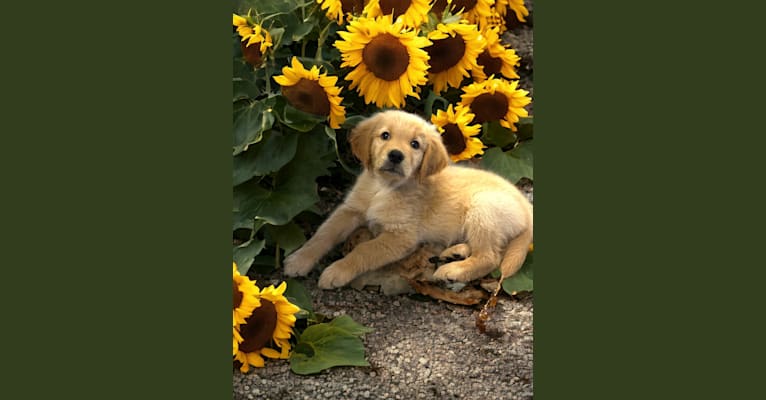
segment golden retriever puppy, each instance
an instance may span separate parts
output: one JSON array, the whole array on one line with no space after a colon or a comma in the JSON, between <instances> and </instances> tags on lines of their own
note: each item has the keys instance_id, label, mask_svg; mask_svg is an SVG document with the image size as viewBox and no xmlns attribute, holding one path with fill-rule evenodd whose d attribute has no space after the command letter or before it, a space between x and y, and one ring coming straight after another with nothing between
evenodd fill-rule
<instances>
[{"instance_id":1,"label":"golden retriever puppy","mask_svg":"<svg viewBox=\"0 0 766 400\"><path fill-rule=\"evenodd\" d=\"M448 247L442 254L449 255L460 254L464 259L444 264L435 271L434 279L468 282L483 277L499 266L504 277L510 276L518 270L524 261L533 235L532 205L513 184L491 172L451 164L440 135L434 126L414 114L393 110L378 113L358 124L349 135L352 152L363 163L364 169L344 201L319 228L313 237L298 250L285 259L284 270L289 277L307 275L323 256L360 226L367 225L376 237L360 244L344 257L334 262L323 271L318 282L320 288L327 289L345 286L357 276L401 259L415 251L422 242Z\"/></svg>"}]
</instances>

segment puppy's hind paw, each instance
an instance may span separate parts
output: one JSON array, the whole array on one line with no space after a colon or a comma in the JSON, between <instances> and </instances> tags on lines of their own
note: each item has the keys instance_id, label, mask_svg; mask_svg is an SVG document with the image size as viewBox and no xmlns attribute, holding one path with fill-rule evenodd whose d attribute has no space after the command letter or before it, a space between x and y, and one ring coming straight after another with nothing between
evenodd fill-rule
<instances>
[{"instance_id":1,"label":"puppy's hind paw","mask_svg":"<svg viewBox=\"0 0 766 400\"><path fill-rule=\"evenodd\" d=\"M292 277L301 276L305 276L314 268L315 262L309 258L303 257L297 252L285 258L284 263L284 275Z\"/></svg>"}]
</instances>

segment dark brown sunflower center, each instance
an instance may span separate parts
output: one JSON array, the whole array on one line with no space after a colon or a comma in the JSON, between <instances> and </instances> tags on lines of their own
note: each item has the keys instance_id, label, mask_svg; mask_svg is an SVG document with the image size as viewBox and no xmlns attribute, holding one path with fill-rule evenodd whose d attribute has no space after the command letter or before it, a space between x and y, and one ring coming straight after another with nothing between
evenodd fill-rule
<instances>
[{"instance_id":1,"label":"dark brown sunflower center","mask_svg":"<svg viewBox=\"0 0 766 400\"><path fill-rule=\"evenodd\" d=\"M302 78L294 86L282 86L282 93L287 99L292 106L304 112L319 115L330 115L330 103L324 88L316 81Z\"/></svg>"},{"instance_id":2,"label":"dark brown sunflower center","mask_svg":"<svg viewBox=\"0 0 766 400\"><path fill-rule=\"evenodd\" d=\"M493 121L502 119L508 111L509 102L506 96L499 92L495 92L494 94L486 93L482 94L475 98L471 105L471 110L475 115L474 121L478 123L483 123L489 121Z\"/></svg>"},{"instance_id":3,"label":"dark brown sunflower center","mask_svg":"<svg viewBox=\"0 0 766 400\"><path fill-rule=\"evenodd\" d=\"M240 327L240 334L244 340L239 346L240 351L247 353L253 352L264 348L271 340L277 324L277 313L275 305L271 302L260 298L261 306L255 309L250 317L246 318L246 323Z\"/></svg>"},{"instance_id":4,"label":"dark brown sunflower center","mask_svg":"<svg viewBox=\"0 0 766 400\"><path fill-rule=\"evenodd\" d=\"M341 7L343 13L360 14L364 7L364 0L341 0Z\"/></svg>"},{"instance_id":5,"label":"dark brown sunflower center","mask_svg":"<svg viewBox=\"0 0 766 400\"><path fill-rule=\"evenodd\" d=\"M452 13L456 13L462 9L466 12L471 11L476 5L478 0L453 0L451 9ZM446 8L447 4L447 0L437 0L433 3L431 11L435 13L440 16Z\"/></svg>"},{"instance_id":6,"label":"dark brown sunflower center","mask_svg":"<svg viewBox=\"0 0 766 400\"><path fill-rule=\"evenodd\" d=\"M383 80L390 81L397 80L406 71L409 64L409 55L405 46L397 38L390 34L386 33L377 36L370 41L364 49L362 56L365 66L377 77Z\"/></svg>"},{"instance_id":7,"label":"dark brown sunflower center","mask_svg":"<svg viewBox=\"0 0 766 400\"><path fill-rule=\"evenodd\" d=\"M236 282L233 282L233 309L235 309L240 306L243 296L243 295L241 291L239 291L238 286Z\"/></svg>"},{"instance_id":8,"label":"dark brown sunflower center","mask_svg":"<svg viewBox=\"0 0 766 400\"><path fill-rule=\"evenodd\" d=\"M246 40L245 42L241 42L241 46L243 57L248 63L255 67L260 66L263 60L263 55L260 50L260 43L258 42L254 43L249 46L246 46Z\"/></svg>"},{"instance_id":9,"label":"dark brown sunflower center","mask_svg":"<svg viewBox=\"0 0 766 400\"><path fill-rule=\"evenodd\" d=\"M444 131L442 135L442 140L449 154L456 155L461 154L465 150L466 146L465 140L462 133L457 125L453 123L449 123L443 127Z\"/></svg>"},{"instance_id":10,"label":"dark brown sunflower center","mask_svg":"<svg viewBox=\"0 0 766 400\"><path fill-rule=\"evenodd\" d=\"M383 15L388 15L393 13L393 18L394 20L401 15L405 13L411 4L411 0L380 0L380 7Z\"/></svg>"},{"instance_id":11,"label":"dark brown sunflower center","mask_svg":"<svg viewBox=\"0 0 766 400\"><path fill-rule=\"evenodd\" d=\"M429 63L430 67L429 73L437 73L445 71L454 66L460 61L464 54L466 46L464 41L461 36L457 35L454 37L448 37L444 39L433 40L433 44L425 49L430 57Z\"/></svg>"},{"instance_id":12,"label":"dark brown sunflower center","mask_svg":"<svg viewBox=\"0 0 766 400\"><path fill-rule=\"evenodd\" d=\"M494 75L499 75L501 71L503 63L501 58L496 58L491 56L488 50L485 50L477 59L478 64L483 67L484 72L487 76Z\"/></svg>"}]
</instances>

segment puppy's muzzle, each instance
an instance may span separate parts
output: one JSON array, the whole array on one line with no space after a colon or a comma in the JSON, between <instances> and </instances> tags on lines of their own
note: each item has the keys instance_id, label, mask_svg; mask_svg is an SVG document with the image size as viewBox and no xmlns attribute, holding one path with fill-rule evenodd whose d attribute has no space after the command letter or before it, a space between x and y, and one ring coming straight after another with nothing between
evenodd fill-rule
<instances>
[{"instance_id":1,"label":"puppy's muzzle","mask_svg":"<svg viewBox=\"0 0 766 400\"><path fill-rule=\"evenodd\" d=\"M402 176L404 176L404 173L402 169L402 162L406 156L400 151L395 149L388 152L386 160L380 170L384 172L387 172Z\"/></svg>"}]
</instances>

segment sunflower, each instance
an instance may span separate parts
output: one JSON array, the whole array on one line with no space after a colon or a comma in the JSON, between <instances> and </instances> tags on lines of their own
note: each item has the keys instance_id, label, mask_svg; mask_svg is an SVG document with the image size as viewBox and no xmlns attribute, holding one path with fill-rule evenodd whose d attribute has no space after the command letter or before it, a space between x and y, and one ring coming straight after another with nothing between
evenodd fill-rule
<instances>
[{"instance_id":1,"label":"sunflower","mask_svg":"<svg viewBox=\"0 0 766 400\"><path fill-rule=\"evenodd\" d=\"M457 23L439 24L427 37L433 44L426 48L430 58L429 62L430 66L428 73L429 80L433 85L434 92L438 94L449 87L459 87L464 77L470 76L468 71L479 67L476 61L483 48L483 43L480 39L480 34L475 24Z\"/></svg>"},{"instance_id":2,"label":"sunflower","mask_svg":"<svg viewBox=\"0 0 766 400\"><path fill-rule=\"evenodd\" d=\"M338 78L334 76L329 76L325 73L320 74L319 67L315 65L308 71L296 57L292 57L291 67L285 66L282 70L284 75L274 76L273 79L282 86L282 93L292 106L302 111L313 114L327 116L331 128L338 129L345 120L345 107L340 105L343 99L339 96L341 89L335 86Z\"/></svg>"},{"instance_id":3,"label":"sunflower","mask_svg":"<svg viewBox=\"0 0 766 400\"><path fill-rule=\"evenodd\" d=\"M261 305L258 297L259 291L254 282L250 280L247 276L241 276L237 269L236 263L233 263L233 334L234 354L237 350L238 343L243 342L238 330L239 325L245 323L245 319L251 315L254 309Z\"/></svg>"},{"instance_id":4,"label":"sunflower","mask_svg":"<svg viewBox=\"0 0 766 400\"><path fill-rule=\"evenodd\" d=\"M262 64L263 60L263 56L269 47L273 45L271 36L268 31L261 26L256 24L251 26L247 19L233 13L233 25L237 27L237 31L241 38L241 45L243 56L247 62L256 67Z\"/></svg>"},{"instance_id":5,"label":"sunflower","mask_svg":"<svg viewBox=\"0 0 766 400\"><path fill-rule=\"evenodd\" d=\"M462 18L474 24L484 27L492 12L491 7L495 1L493 0L451 0L450 11L454 14L461 12ZM435 0L432 5L431 11L437 14L437 16L441 16L448 4L449 0Z\"/></svg>"},{"instance_id":6,"label":"sunflower","mask_svg":"<svg viewBox=\"0 0 766 400\"><path fill-rule=\"evenodd\" d=\"M242 364L240 368L241 372L248 372L250 365L257 367L264 367L264 361L263 356L276 359L287 359L291 350L289 341L296 319L295 315L300 309L288 301L283 294L286 288L286 282L282 282L278 287L270 286L260 291L260 306L254 310L251 316L246 319L246 323L239 328L243 341L239 346L234 358ZM273 342L280 351L267 347Z\"/></svg>"},{"instance_id":7,"label":"sunflower","mask_svg":"<svg viewBox=\"0 0 766 400\"><path fill-rule=\"evenodd\" d=\"M475 116L467 108L461 107L457 107L454 111L451 103L446 111L438 110L436 114L431 116L431 121L437 128L442 136L442 140L453 162L470 159L479 154L483 154L483 144L480 139L473 137L480 133L481 127L479 124L470 125Z\"/></svg>"},{"instance_id":8,"label":"sunflower","mask_svg":"<svg viewBox=\"0 0 766 400\"><path fill-rule=\"evenodd\" d=\"M393 15L393 20L397 20L401 16L405 27L416 28L428 20L428 14L430 7L429 0L371 0L365 9L366 16L372 18L384 15Z\"/></svg>"},{"instance_id":9,"label":"sunflower","mask_svg":"<svg viewBox=\"0 0 766 400\"><path fill-rule=\"evenodd\" d=\"M388 15L373 19L364 17L354 19L348 26L348 31L337 32L344 39L336 41L333 45L341 51L343 62L340 67L356 67L347 75L346 80L351 80L350 90L356 88L359 93L364 96L364 101L368 104L373 102L379 107L393 106L399 108L404 105L406 96L410 95L419 99L419 95L415 89L419 85L427 84L426 72L428 68L428 54L422 49L431 43L427 38L418 36L416 31L405 29L402 21L392 22L392 16Z\"/></svg>"},{"instance_id":10,"label":"sunflower","mask_svg":"<svg viewBox=\"0 0 766 400\"><path fill-rule=\"evenodd\" d=\"M513 49L505 47L500 40L499 33L499 28L495 27L484 31L482 36L485 37L486 47L482 53L478 56L477 61L479 68L473 68L472 73L474 80L480 82L486 80L488 76L492 75L505 77L507 79L519 79L519 75L515 72L515 66L518 65L520 58Z\"/></svg>"},{"instance_id":11,"label":"sunflower","mask_svg":"<svg viewBox=\"0 0 766 400\"><path fill-rule=\"evenodd\" d=\"M517 20L521 22L526 22L525 17L529 15L529 11L524 4L524 0L496 0L495 4L495 8L501 17L505 17L507 13L508 9L511 9L515 14Z\"/></svg>"},{"instance_id":12,"label":"sunflower","mask_svg":"<svg viewBox=\"0 0 766 400\"><path fill-rule=\"evenodd\" d=\"M345 15L360 15L365 7L368 0L316 0L321 5L321 9L326 10L326 16L332 20L337 20L338 25L343 24Z\"/></svg>"},{"instance_id":13,"label":"sunflower","mask_svg":"<svg viewBox=\"0 0 766 400\"><path fill-rule=\"evenodd\" d=\"M459 105L470 109L475 115L474 122L481 124L488 121L499 121L501 125L514 131L518 131L514 124L519 121L519 117L526 117L529 113L523 108L532 101L528 96L528 91L517 88L518 81L509 82L502 79L490 77L490 79L463 87L463 92Z\"/></svg>"}]
</instances>

